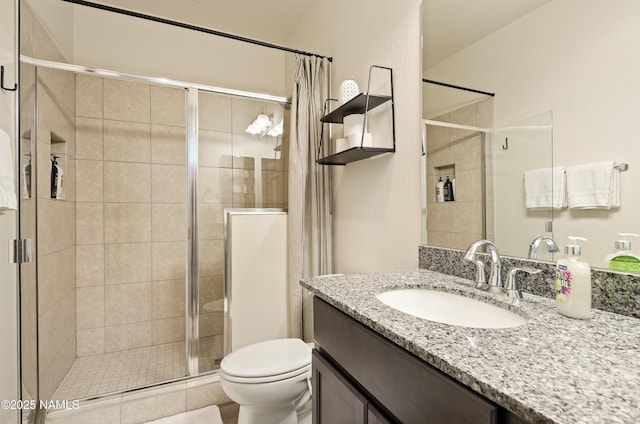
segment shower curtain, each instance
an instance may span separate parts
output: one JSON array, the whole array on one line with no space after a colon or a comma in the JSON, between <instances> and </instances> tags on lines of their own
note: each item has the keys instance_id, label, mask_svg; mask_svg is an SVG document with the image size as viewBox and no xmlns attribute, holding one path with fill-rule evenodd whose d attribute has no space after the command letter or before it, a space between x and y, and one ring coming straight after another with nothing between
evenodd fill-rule
<instances>
[{"instance_id":1,"label":"shower curtain","mask_svg":"<svg viewBox=\"0 0 640 424\"><path fill-rule=\"evenodd\" d=\"M288 196L288 240L289 260L288 269L290 332L292 337L302 337L309 342L312 338L312 322L311 295L305 294L299 283L300 279L309 278L330 273L332 268L331 253L332 244L331 235L331 220L329 208L330 191L329 187L330 167L318 165L316 161L316 154L320 145L321 124L320 119L323 113L323 102L328 96L328 60L324 58L297 55L291 112ZM324 143L323 149L327 149L328 143Z\"/></svg>"}]
</instances>

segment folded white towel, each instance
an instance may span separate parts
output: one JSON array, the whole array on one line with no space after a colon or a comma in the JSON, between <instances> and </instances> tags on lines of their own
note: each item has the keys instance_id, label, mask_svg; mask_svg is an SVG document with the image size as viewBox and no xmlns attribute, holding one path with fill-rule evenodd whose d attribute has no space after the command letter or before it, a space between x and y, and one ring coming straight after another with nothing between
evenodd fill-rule
<instances>
[{"instance_id":1,"label":"folded white towel","mask_svg":"<svg viewBox=\"0 0 640 424\"><path fill-rule=\"evenodd\" d=\"M17 202L15 190L15 178L13 164L13 158L14 158L11 147L11 141L9 135L0 128L0 211L10 209L15 210L17 207Z\"/></svg>"},{"instance_id":2,"label":"folded white towel","mask_svg":"<svg viewBox=\"0 0 640 424\"><path fill-rule=\"evenodd\" d=\"M568 202L569 208L588 209L608 209L620 207L620 171L615 166L615 162L611 161L604 161L595 163L573 166L567 168L567 186Z\"/></svg>"},{"instance_id":3,"label":"folded white towel","mask_svg":"<svg viewBox=\"0 0 640 424\"><path fill-rule=\"evenodd\" d=\"M555 167L553 168L544 168L525 171L524 178L525 206L529 209L539 209L544 208L561 209L567 206L566 189L566 175L564 167Z\"/></svg>"}]
</instances>

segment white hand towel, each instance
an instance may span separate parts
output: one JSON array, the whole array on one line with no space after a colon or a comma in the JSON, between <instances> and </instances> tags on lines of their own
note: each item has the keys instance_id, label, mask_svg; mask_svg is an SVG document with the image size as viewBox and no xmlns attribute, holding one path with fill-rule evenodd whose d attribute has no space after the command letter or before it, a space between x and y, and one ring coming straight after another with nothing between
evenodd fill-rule
<instances>
[{"instance_id":1,"label":"white hand towel","mask_svg":"<svg viewBox=\"0 0 640 424\"><path fill-rule=\"evenodd\" d=\"M569 208L586 209L608 209L620 207L620 180L619 171L615 166L615 162L611 161L604 161L595 163L573 166L567 168L567 182L568 202Z\"/></svg>"},{"instance_id":2,"label":"white hand towel","mask_svg":"<svg viewBox=\"0 0 640 424\"><path fill-rule=\"evenodd\" d=\"M17 200L15 190L15 179L13 163L13 158L14 158L11 147L11 141L9 135L0 128L0 211L10 209L15 210L17 207Z\"/></svg>"},{"instance_id":3,"label":"white hand towel","mask_svg":"<svg viewBox=\"0 0 640 424\"><path fill-rule=\"evenodd\" d=\"M529 209L539 209L544 208L561 209L567 206L566 189L566 175L564 167L555 167L553 168L544 168L525 171L524 178L525 206Z\"/></svg>"}]
</instances>

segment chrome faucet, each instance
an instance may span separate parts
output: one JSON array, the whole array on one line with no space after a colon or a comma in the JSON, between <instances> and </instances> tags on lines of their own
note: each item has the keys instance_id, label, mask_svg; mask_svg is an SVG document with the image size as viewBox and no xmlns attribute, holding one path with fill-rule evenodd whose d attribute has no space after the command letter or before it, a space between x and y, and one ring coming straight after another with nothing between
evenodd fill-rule
<instances>
[{"instance_id":1,"label":"chrome faucet","mask_svg":"<svg viewBox=\"0 0 640 424\"><path fill-rule=\"evenodd\" d=\"M537 259L537 254L538 248L543 241L547 245L547 249L549 253L555 253L560 251L556 243L550 238L542 236L537 236L531 243L529 247L528 259Z\"/></svg>"},{"instance_id":2,"label":"chrome faucet","mask_svg":"<svg viewBox=\"0 0 640 424\"><path fill-rule=\"evenodd\" d=\"M517 273L520 271L525 272L528 274L537 274L542 271L539 269L528 267L515 267L508 272L507 282L505 287L506 293L512 301L517 301L523 298L519 282L517 279Z\"/></svg>"},{"instance_id":3,"label":"chrome faucet","mask_svg":"<svg viewBox=\"0 0 640 424\"><path fill-rule=\"evenodd\" d=\"M476 282L475 287L482 290L488 290L493 291L497 290L503 292L504 288L501 277L501 262L497 247L490 241L486 240L479 240L472 243L463 256L463 260L469 261L475 264L477 268ZM485 267L483 262L476 258L476 252L481 246L486 246L491 256L491 270L488 285L486 281Z\"/></svg>"}]
</instances>

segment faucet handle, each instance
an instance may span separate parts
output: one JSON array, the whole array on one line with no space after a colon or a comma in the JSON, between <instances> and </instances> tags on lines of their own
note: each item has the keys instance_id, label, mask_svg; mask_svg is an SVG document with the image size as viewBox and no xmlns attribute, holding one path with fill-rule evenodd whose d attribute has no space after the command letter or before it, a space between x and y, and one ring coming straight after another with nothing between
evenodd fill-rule
<instances>
[{"instance_id":1,"label":"faucet handle","mask_svg":"<svg viewBox=\"0 0 640 424\"><path fill-rule=\"evenodd\" d=\"M476 267L475 287L479 289L486 290L488 287L486 275L486 267L484 263L479 259L475 259L475 253L470 254L470 256L468 251L463 260L473 263Z\"/></svg>"},{"instance_id":2,"label":"faucet handle","mask_svg":"<svg viewBox=\"0 0 640 424\"><path fill-rule=\"evenodd\" d=\"M485 265L481 260L477 259L476 259L472 261L476 266L477 270L476 277L476 283L479 283L486 284L487 280L486 279Z\"/></svg>"},{"instance_id":3,"label":"faucet handle","mask_svg":"<svg viewBox=\"0 0 640 424\"><path fill-rule=\"evenodd\" d=\"M520 285L517 279L517 273L520 271L525 272L528 274L537 274L543 271L539 269L528 267L514 267L508 272L507 283L505 288L508 294L511 299L522 299L523 297L520 289Z\"/></svg>"},{"instance_id":4,"label":"faucet handle","mask_svg":"<svg viewBox=\"0 0 640 424\"><path fill-rule=\"evenodd\" d=\"M486 275L486 269L485 265L480 259L475 259L471 261L476 265L476 272L475 287L482 290L486 290L488 287Z\"/></svg>"}]
</instances>

